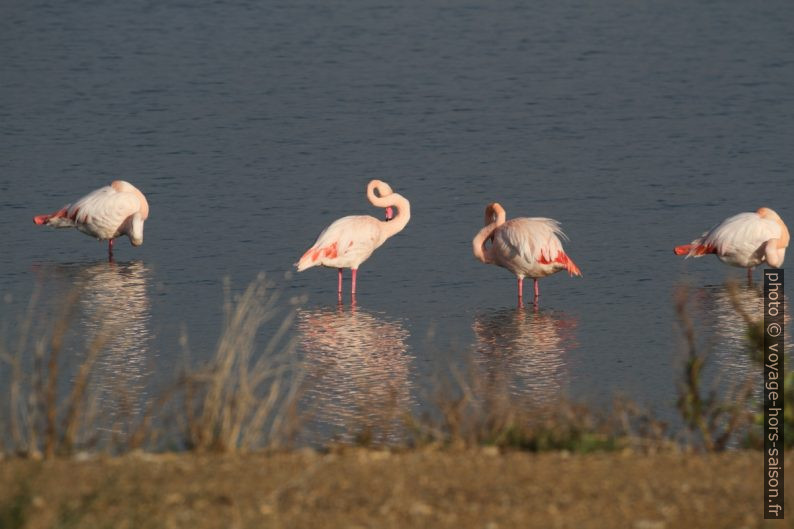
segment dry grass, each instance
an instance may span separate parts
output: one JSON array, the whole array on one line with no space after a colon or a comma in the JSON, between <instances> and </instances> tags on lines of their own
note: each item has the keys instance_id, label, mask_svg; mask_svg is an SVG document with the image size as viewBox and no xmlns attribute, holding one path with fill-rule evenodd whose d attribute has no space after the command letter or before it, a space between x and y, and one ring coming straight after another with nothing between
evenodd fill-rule
<instances>
[{"instance_id":1,"label":"dry grass","mask_svg":"<svg viewBox=\"0 0 794 529\"><path fill-rule=\"evenodd\" d=\"M2 439L8 451L26 456L51 458L58 454L70 454L81 439L81 427L95 418L91 413L91 396L87 390L93 367L113 329L103 325L88 341L78 370L65 389L62 384L62 354L65 337L69 333L79 292L76 288L64 300L54 321L50 335L39 336L32 345L33 369L28 373L23 367L24 359L28 357L29 344L36 305L39 298L38 292L32 296L21 325L15 352L10 352L4 345L0 345L0 360L10 367L9 398L6 413L11 438Z\"/></svg>"},{"instance_id":2,"label":"dry grass","mask_svg":"<svg viewBox=\"0 0 794 529\"><path fill-rule=\"evenodd\" d=\"M682 288L675 293L675 309L685 342L685 351L678 392L677 406L688 430L690 441L697 447L701 446L708 451L722 451L740 437L746 436L747 428L753 419L748 404L752 396L753 383L748 375L741 384L730 387L719 385L719 381L704 389L704 372L709 358L708 349L698 342L695 326L689 312L690 293L688 289Z\"/></svg>"},{"instance_id":3,"label":"dry grass","mask_svg":"<svg viewBox=\"0 0 794 529\"><path fill-rule=\"evenodd\" d=\"M263 275L260 275L236 301L232 301L228 280L225 284L225 324L212 361L202 369L187 368L178 385L178 392L186 421L184 435L188 447L195 450L238 451L278 445L291 436L296 415L294 405L300 386L299 370L294 359L294 342L285 339L294 317L293 312L284 318L261 353L256 355L256 337L262 326L277 314L276 305L279 295L271 290Z\"/></svg>"},{"instance_id":4,"label":"dry grass","mask_svg":"<svg viewBox=\"0 0 794 529\"><path fill-rule=\"evenodd\" d=\"M8 403L0 417L2 452L48 458L90 449L121 453L135 449L237 452L291 446L313 410L297 410L308 381L296 358L294 341L289 340L293 311L278 323L279 295L261 275L240 294L232 297L230 282L226 281L223 330L209 362L196 366L185 335L182 340L186 360L181 373L139 412L128 411L129 436L115 437L100 448L96 431L101 408L89 384L112 329L103 325L86 343L76 370L68 374L62 367L64 340L72 330L78 290L71 294L61 308L50 331L33 339L38 293L32 296L12 352L5 348L0 349L1 363L9 368ZM511 394L508 379L492 380L474 366L465 373L453 370L450 378L430 401L422 417L395 405L387 420L348 425L349 443L400 448L433 445L470 448L482 445L529 451L564 450L582 452L628 448L651 450L669 447L675 438L664 425L628 399L617 400L610 411L598 412L593 407L561 399L542 402ZM688 313L689 294L682 290L675 300L686 348L677 403L692 445L711 451L723 450L747 431L753 417L748 411L749 383L728 391L717 386L704 390L703 372L708 359L697 339L695 326ZM395 417L403 417L400 437L393 435ZM263 328L270 322L272 330L265 338ZM32 357L32 367L26 370L24 359ZM126 389L121 387L115 393L124 397Z\"/></svg>"},{"instance_id":5,"label":"dry grass","mask_svg":"<svg viewBox=\"0 0 794 529\"><path fill-rule=\"evenodd\" d=\"M630 448L643 451L667 449L672 445L666 435L666 426L654 418L652 414L626 399L615 399L611 410L597 411L593 407L563 398L550 402L543 402L510 393L508 379L502 379L496 384L473 367L465 374L453 369L453 388L442 386L435 399L436 413L428 413L421 417L408 416L409 446L436 445L461 449L471 449L482 446L492 446L502 450L517 450L537 452L560 450L583 453Z\"/></svg>"},{"instance_id":6,"label":"dry grass","mask_svg":"<svg viewBox=\"0 0 794 529\"><path fill-rule=\"evenodd\" d=\"M734 282L729 287L730 298L734 309L740 316L746 327L749 356L758 366L762 367L765 361L764 348L764 340L765 336L763 316L755 317L749 314L742 305L739 298L739 288ZM787 449L794 447L794 370L788 368L782 380L784 405L783 426L784 430L783 434L784 444ZM756 428L750 430L747 444L752 447L763 448L762 429L765 411L763 402L756 403L757 412L752 415ZM783 365L789 365L787 357Z\"/></svg>"},{"instance_id":7,"label":"dry grass","mask_svg":"<svg viewBox=\"0 0 794 529\"><path fill-rule=\"evenodd\" d=\"M348 448L325 454L305 450L264 454L132 454L122 457L78 461L64 458L45 463L16 459L0 464L0 522L13 521L4 527L50 528L55 527L171 528L254 528L261 527L310 528L391 527L464 528L512 527L529 528L725 528L762 528L763 488L757 452L639 454L628 451L575 454L560 451L540 453L509 451L504 453L490 447L473 450L416 450L396 452Z\"/></svg>"},{"instance_id":8,"label":"dry grass","mask_svg":"<svg viewBox=\"0 0 794 529\"><path fill-rule=\"evenodd\" d=\"M300 388L299 370L294 361L294 344L285 338L293 320L291 313L279 324L262 351L257 351L257 339L263 325L277 315L278 294L271 289L264 276L260 276L240 295L232 300L230 282L225 283L225 319L222 333L211 361L197 368L187 361L181 374L156 398L149 400L142 411L136 412L128 405L119 406L128 415L120 419L131 425L129 435L112 437L102 448L112 453L162 446L161 440L168 439L176 446L197 450L237 451L276 445L289 438L296 425L294 405ZM77 287L63 301L48 333L32 339L39 295L34 293L17 332L18 338L13 351L0 342L0 362L8 368L8 404L0 415L0 440L3 452L36 458L70 454L83 450L98 449L102 404L90 385L97 363L115 329L107 324L95 325L96 335L87 338L75 370L64 369L64 345L70 333L77 333L74 318L81 292ZM114 388L113 395L128 401L127 388ZM175 417L176 430L165 421ZM32 358L32 366L26 367L26 358Z\"/></svg>"}]
</instances>

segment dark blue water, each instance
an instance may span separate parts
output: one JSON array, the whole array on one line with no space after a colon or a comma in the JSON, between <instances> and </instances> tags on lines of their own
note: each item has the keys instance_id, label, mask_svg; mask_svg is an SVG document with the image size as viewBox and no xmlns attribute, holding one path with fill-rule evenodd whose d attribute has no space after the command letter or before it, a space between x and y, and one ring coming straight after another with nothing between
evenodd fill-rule
<instances>
[{"instance_id":1,"label":"dark blue water","mask_svg":"<svg viewBox=\"0 0 794 529\"><path fill-rule=\"evenodd\" d=\"M178 362L183 327L194 351L209 355L221 330L224 276L239 290L263 270L281 291L285 313L291 298L307 300L292 332L307 356L335 365L324 382L329 401L354 402L356 374L369 373L393 387L401 402L421 405L438 366L468 359L517 373L512 390L545 396L559 393L605 403L619 392L671 415L681 346L672 303L675 287L690 283L702 301L698 315L725 369L746 374L740 326L725 304L725 279L744 275L712 258L684 262L670 251L728 215L766 205L792 221L794 149L794 13L787 2L607 2L227 2L223 1L16 3L0 7L0 213L2 318L10 336L33 291L41 289L38 311L49 316L74 283L88 284L87 309L128 318L135 333L115 344L120 364L130 357L130 371L168 373ZM560 274L542 281L539 313L515 311L515 280L507 271L475 262L470 241L481 225L484 206L500 201L510 216L547 216L560 220L570 239L565 248L584 273L580 280ZM356 314L336 308L336 272L317 268L295 275L291 266L326 225L345 214L382 214L368 205L363 191L371 178L382 179L411 201L413 218L405 230L388 241L360 268ZM115 267L105 262L105 246L74 231L55 231L32 225L31 216L51 211L115 179L130 180L147 195L151 209L142 248L118 241ZM338 347L307 338L310 328L356 326L362 331ZM385 351L371 351L371 333L390 335ZM757 307L760 293L746 290ZM369 353L390 359L370 362Z\"/></svg>"}]
</instances>

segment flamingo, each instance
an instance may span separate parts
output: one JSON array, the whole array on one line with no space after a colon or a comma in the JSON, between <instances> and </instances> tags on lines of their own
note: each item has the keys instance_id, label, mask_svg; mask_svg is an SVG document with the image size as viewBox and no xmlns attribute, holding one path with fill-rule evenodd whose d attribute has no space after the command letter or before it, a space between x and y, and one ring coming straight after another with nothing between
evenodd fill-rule
<instances>
[{"instance_id":1,"label":"flamingo","mask_svg":"<svg viewBox=\"0 0 794 529\"><path fill-rule=\"evenodd\" d=\"M386 221L381 221L369 215L346 216L337 220L323 230L311 248L307 250L295 265L298 272L317 265L338 269L338 295L341 300L343 268L351 268L351 295L355 297L356 289L357 268L380 246L389 238L404 229L410 219L410 204L408 200L393 191L387 183L379 180L373 180L368 183L366 194L371 204L377 207L386 208ZM398 209L397 216L393 215L393 206Z\"/></svg>"},{"instance_id":2,"label":"flamingo","mask_svg":"<svg viewBox=\"0 0 794 529\"><path fill-rule=\"evenodd\" d=\"M75 227L80 231L101 240L108 240L108 253L112 257L114 238L124 235L128 236L133 246L140 246L143 242L143 225L149 214L148 202L142 192L128 182L117 180L108 185L98 189L84 196L72 204L68 204L52 214L37 215L32 219L36 225L47 225L59 228Z\"/></svg>"},{"instance_id":3,"label":"flamingo","mask_svg":"<svg viewBox=\"0 0 794 529\"><path fill-rule=\"evenodd\" d=\"M778 214L770 208L762 207L755 212L740 213L724 220L707 231L689 244L679 245L674 248L674 254L689 257L701 257L707 254L716 254L721 261L732 266L747 268L748 279L752 280L752 268L765 261L771 266L777 268L783 265L786 250L790 238L788 229Z\"/></svg>"},{"instance_id":4,"label":"flamingo","mask_svg":"<svg viewBox=\"0 0 794 529\"><path fill-rule=\"evenodd\" d=\"M534 303L538 303L539 293L538 279L566 269L571 276L582 276L581 271L567 255L563 249L560 238L567 239L556 220L538 217L528 218L515 218L507 221L504 208L497 202L488 205L485 211L485 225L474 238L472 242L474 256L483 263L497 265L512 271L517 276L519 304L523 301L523 279L530 276L534 282ZM488 241L492 241L490 247L485 246Z\"/></svg>"}]
</instances>

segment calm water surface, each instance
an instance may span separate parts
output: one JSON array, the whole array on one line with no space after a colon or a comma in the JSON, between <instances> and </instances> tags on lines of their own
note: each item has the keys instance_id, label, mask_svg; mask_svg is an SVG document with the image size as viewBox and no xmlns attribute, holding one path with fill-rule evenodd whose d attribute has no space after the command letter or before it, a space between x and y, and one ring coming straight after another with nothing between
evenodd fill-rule
<instances>
[{"instance_id":1,"label":"calm water surface","mask_svg":"<svg viewBox=\"0 0 794 529\"><path fill-rule=\"evenodd\" d=\"M794 148L794 12L784 0L751 6L744 2L377 2L132 2L17 3L0 8L0 238L0 310L7 339L13 342L33 292L40 292L35 314L55 318L58 302L77 284L83 286L78 321L87 335L96 316L124 323L102 360L101 371L135 396L152 376L166 380L180 361L179 337L184 328L194 352L209 355L221 331L224 276L239 290L263 271L281 288L285 314L291 298L303 299L291 331L314 384L307 398L330 425L352 420L374 425L394 403L418 407L434 389L434 371L472 360L493 378L510 374L510 390L543 400L565 395L605 403L621 392L669 417L673 412L680 341L672 299L677 286L692 285L693 312L720 368L737 378L753 371L743 352L743 331L727 295L725 280L744 276L711 258L684 262L670 251L726 216L768 205L792 223ZM542 281L540 309L515 309L515 280L507 271L474 261L470 241L481 225L484 205L497 199L510 216L548 216L560 220L571 240L565 247L585 274L580 280L560 274ZM321 268L295 275L290 267L328 223L346 214L382 214L367 204L364 192L370 178L383 179L412 202L412 221L360 268L357 307L336 306L336 272ZM148 195L151 211L142 248L118 241L114 265L105 260L105 246L77 232L42 229L31 222L33 214L49 212L114 179L130 180ZM741 290L743 302L759 311L758 285Z\"/></svg>"}]
</instances>

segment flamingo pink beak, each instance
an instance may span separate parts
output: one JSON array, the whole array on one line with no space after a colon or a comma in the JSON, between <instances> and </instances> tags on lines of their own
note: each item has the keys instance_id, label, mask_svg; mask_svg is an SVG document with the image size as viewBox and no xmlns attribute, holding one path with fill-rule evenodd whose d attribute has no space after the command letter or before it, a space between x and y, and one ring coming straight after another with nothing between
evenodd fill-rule
<instances>
[{"instance_id":1,"label":"flamingo pink beak","mask_svg":"<svg viewBox=\"0 0 794 529\"><path fill-rule=\"evenodd\" d=\"M390 206L386 208L386 221L388 221L392 220L394 216L393 210L394 209Z\"/></svg>"}]
</instances>

